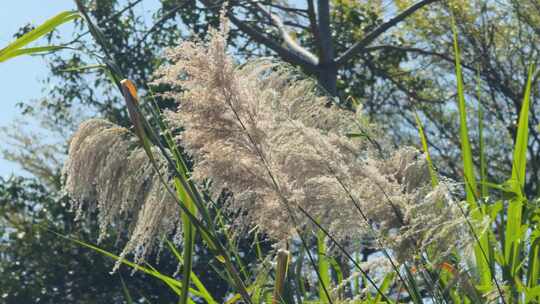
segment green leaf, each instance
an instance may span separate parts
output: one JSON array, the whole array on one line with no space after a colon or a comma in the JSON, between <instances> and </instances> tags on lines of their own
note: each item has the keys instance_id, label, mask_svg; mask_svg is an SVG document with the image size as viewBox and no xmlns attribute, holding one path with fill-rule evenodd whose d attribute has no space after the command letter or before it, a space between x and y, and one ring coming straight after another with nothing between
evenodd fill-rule
<instances>
[{"instance_id":1,"label":"green leaf","mask_svg":"<svg viewBox=\"0 0 540 304\"><path fill-rule=\"evenodd\" d=\"M460 53L458 41L457 31L454 18L452 18L453 43L455 56L455 71L457 83L458 99L458 105L460 120L460 132L461 150L463 162L463 171L466 194L466 199L471 210L471 215L474 220L481 220L482 215L479 209L476 201L477 191L476 180L475 176L470 143L468 132L465 96L460 57ZM488 259L489 253L488 239L485 233L482 235L478 236L478 244L474 247L475 257L481 280L481 285L489 286L493 276ZM472 231L472 233L477 233L477 231Z\"/></svg>"},{"instance_id":2,"label":"green leaf","mask_svg":"<svg viewBox=\"0 0 540 304\"><path fill-rule=\"evenodd\" d=\"M5 55L0 58L0 62L6 61L9 59L20 56L25 55L35 55L52 52L64 49L72 49L71 47L63 46L43 46L41 47L37 47L18 49L5 54Z\"/></svg>"},{"instance_id":3,"label":"green leaf","mask_svg":"<svg viewBox=\"0 0 540 304\"><path fill-rule=\"evenodd\" d=\"M275 275L275 282L273 294L273 299L272 303L276 304L282 302L284 285L286 280L288 270L289 260L289 251L285 250L279 250L277 254L277 259Z\"/></svg>"},{"instance_id":4,"label":"green leaf","mask_svg":"<svg viewBox=\"0 0 540 304\"><path fill-rule=\"evenodd\" d=\"M384 292L388 291L395 276L395 274L394 272L390 272L385 276L381 285L380 288L381 291ZM379 303L383 300L382 299L380 294L377 294L374 303Z\"/></svg>"},{"instance_id":5,"label":"green leaf","mask_svg":"<svg viewBox=\"0 0 540 304\"><path fill-rule=\"evenodd\" d=\"M419 287L414 277L409 268L410 267L404 267L405 271L405 279L407 280L407 284L409 287L408 291L410 296L413 303L423 303L422 297L420 293Z\"/></svg>"},{"instance_id":6,"label":"green leaf","mask_svg":"<svg viewBox=\"0 0 540 304\"><path fill-rule=\"evenodd\" d=\"M432 187L435 187L434 188L438 185L439 181L438 182L438 177L435 171L428 148L427 138L424 132L422 124L420 119L417 113L415 111L415 118L417 125L418 131L421 139L422 147L424 153L426 157L426 161L428 162L430 177L431 177Z\"/></svg>"},{"instance_id":7,"label":"green leaf","mask_svg":"<svg viewBox=\"0 0 540 304\"><path fill-rule=\"evenodd\" d=\"M515 189L516 193L522 191L525 183L526 163L529 128L529 110L532 80L535 68L533 64L529 68L528 77L520 113L513 157L512 176L513 181L514 180L518 182L514 185L520 187Z\"/></svg>"},{"instance_id":8,"label":"green leaf","mask_svg":"<svg viewBox=\"0 0 540 304\"><path fill-rule=\"evenodd\" d=\"M452 18L453 39L455 58L455 71L457 83L458 97L458 105L460 120L460 135L462 158L467 200L473 209L477 207L476 200L476 182L469 137L468 132L466 108L465 96L460 57L460 53L457 36L457 32L454 20Z\"/></svg>"},{"instance_id":9,"label":"green leaf","mask_svg":"<svg viewBox=\"0 0 540 304\"><path fill-rule=\"evenodd\" d=\"M26 51L20 51L23 47L49 33L62 24L80 17L79 13L76 11L65 11L53 17L31 31L25 34L4 48L0 50L0 63L10 58L20 55L46 51L51 51L45 48L58 48L53 46L48 47L32 48L26 49Z\"/></svg>"},{"instance_id":10,"label":"green leaf","mask_svg":"<svg viewBox=\"0 0 540 304\"><path fill-rule=\"evenodd\" d=\"M528 78L521 108L515 145L513 157L512 175L511 180L507 182L514 195L509 204L506 220L505 241L504 252L506 265L508 266L510 275L516 274L520 257L520 251L524 235L522 233L522 223L523 203L525 199L523 192L525 181L529 123L528 119L531 89L534 72L534 65L530 65Z\"/></svg>"},{"instance_id":11,"label":"green leaf","mask_svg":"<svg viewBox=\"0 0 540 304\"><path fill-rule=\"evenodd\" d=\"M527 281L527 285L529 288L538 287L539 280L540 276L540 239L538 239L539 232L537 228L531 235L531 244L529 249Z\"/></svg>"},{"instance_id":12,"label":"green leaf","mask_svg":"<svg viewBox=\"0 0 540 304\"><path fill-rule=\"evenodd\" d=\"M124 79L119 83L119 87L125 99L129 115L141 144L147 155L161 182L165 187L167 192L175 199L178 205L194 227L200 232L202 238L213 252L217 259L221 257L227 272L231 277L233 283L247 303L252 303L251 298L241 277L238 271L232 262L230 255L219 241L211 223L203 211L203 223L170 188L157 163L152 150L152 144L155 143L169 164L173 166L177 169L176 165L169 157L165 149L160 143L159 137L139 109L139 102L134 84L129 79ZM204 210L204 204L197 188L193 185L184 172L176 171L175 180L181 183L181 190L185 192L191 202L195 202L198 211Z\"/></svg>"},{"instance_id":13,"label":"green leaf","mask_svg":"<svg viewBox=\"0 0 540 304\"><path fill-rule=\"evenodd\" d=\"M480 75L478 71L477 76L477 89L478 111L477 109L478 116L477 121L478 119L478 143L479 147L480 167L480 178L481 196L484 198L488 196L488 188L486 184L487 180L487 169L485 152L484 143L483 128L483 124L484 116L483 107L481 103L480 82Z\"/></svg>"},{"instance_id":14,"label":"green leaf","mask_svg":"<svg viewBox=\"0 0 540 304\"><path fill-rule=\"evenodd\" d=\"M188 293L188 288L190 284L190 275L192 271L192 264L196 229L192 224L190 218L185 212L181 212L183 228L184 245L183 248L183 259L184 263L182 269L183 277L182 284L183 288L179 304L186 304L189 296ZM178 177L174 177L174 184L180 200L193 214L197 214L195 206L183 186Z\"/></svg>"},{"instance_id":15,"label":"green leaf","mask_svg":"<svg viewBox=\"0 0 540 304\"><path fill-rule=\"evenodd\" d=\"M60 237L97 252L103 255L111 258L138 271L141 271L154 277L162 281L168 285L175 293L180 294L181 283L173 278L163 274L149 266L147 267L133 263L114 254L89 243L63 235L51 230L47 230ZM190 293L194 295L199 297L203 297L202 293L196 290L190 289Z\"/></svg>"},{"instance_id":16,"label":"green leaf","mask_svg":"<svg viewBox=\"0 0 540 304\"><path fill-rule=\"evenodd\" d=\"M198 277L192 270L190 273L190 277L193 282L193 283L198 290L201 294L203 296L201 296L207 303L212 304L217 304L217 303L206 288L202 282ZM185 263L182 257L175 247L170 241L166 240L166 242L169 248L177 259L180 264L181 264Z\"/></svg>"},{"instance_id":17,"label":"green leaf","mask_svg":"<svg viewBox=\"0 0 540 304\"><path fill-rule=\"evenodd\" d=\"M330 284L330 265L327 259L326 254L325 236L324 231L318 230L317 235L317 242L318 264L318 270L320 278L319 287L319 297L323 303L327 303L330 301L327 296L327 294L325 290L329 290Z\"/></svg>"},{"instance_id":18,"label":"green leaf","mask_svg":"<svg viewBox=\"0 0 540 304\"><path fill-rule=\"evenodd\" d=\"M340 265L335 257L327 257L329 262L331 265L336 275L337 283L337 285L341 285L344 279L342 270Z\"/></svg>"}]
</instances>

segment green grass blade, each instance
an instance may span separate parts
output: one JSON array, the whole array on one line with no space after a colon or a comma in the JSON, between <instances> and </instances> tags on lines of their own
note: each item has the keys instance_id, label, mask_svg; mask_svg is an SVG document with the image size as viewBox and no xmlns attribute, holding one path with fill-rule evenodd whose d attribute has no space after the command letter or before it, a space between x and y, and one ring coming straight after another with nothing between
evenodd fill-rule
<instances>
[{"instance_id":1,"label":"green grass blade","mask_svg":"<svg viewBox=\"0 0 540 304\"><path fill-rule=\"evenodd\" d=\"M519 187L514 189L516 191L522 192L525 184L527 154L529 127L529 110L532 80L534 73L534 64L529 67L528 77L520 113L513 157L512 178L515 181L515 185Z\"/></svg>"},{"instance_id":2,"label":"green grass blade","mask_svg":"<svg viewBox=\"0 0 540 304\"><path fill-rule=\"evenodd\" d=\"M42 47L37 47L27 48L17 49L7 53L0 58L0 62L6 61L15 57L21 56L24 55L38 55L52 52L64 49L72 49L71 47L63 46L40 46Z\"/></svg>"},{"instance_id":3,"label":"green grass blade","mask_svg":"<svg viewBox=\"0 0 540 304\"><path fill-rule=\"evenodd\" d=\"M57 27L65 23L80 17L80 14L76 11L65 11L53 17L46 21L42 24L29 32L25 34L13 42L6 47L0 50L0 62L1 62L13 57L11 53L18 51L30 43L38 39L54 30ZM22 54L27 54L31 52L29 51L25 52Z\"/></svg>"},{"instance_id":4,"label":"green grass blade","mask_svg":"<svg viewBox=\"0 0 540 304\"><path fill-rule=\"evenodd\" d=\"M218 239L212 225L207 221L202 223L170 188L157 163L152 151L150 137L155 140L156 144L161 151L167 162L176 168L175 164L168 156L168 154L160 144L160 138L149 125L149 123L139 109L135 85L130 81L126 79L120 83L120 88L125 99L129 115L135 129L136 134L152 165L165 188L176 201L178 205L200 233L202 238L218 259L222 260L225 267L228 273L231 277L235 286L239 291L244 299L248 303L252 303L251 298L241 277L238 271L234 265L230 256ZM196 188L192 187L185 174L181 172L175 171L176 174L175 179L181 183L181 189L187 193L187 195L192 202L198 201L197 208L202 207L204 204Z\"/></svg>"},{"instance_id":5,"label":"green grass blade","mask_svg":"<svg viewBox=\"0 0 540 304\"><path fill-rule=\"evenodd\" d=\"M428 144L426 135L425 135L421 121L417 113L415 111L415 118L417 125L418 131L421 139L422 147L424 153L426 158L426 160L428 163L432 186L435 188L438 184L439 183L437 174L436 174L431 158L428 148Z\"/></svg>"},{"instance_id":6,"label":"green grass blade","mask_svg":"<svg viewBox=\"0 0 540 304\"><path fill-rule=\"evenodd\" d=\"M110 258L123 264L135 270L140 271L147 274L152 276L162 281L172 288L175 293L180 294L180 288L182 287L182 283L169 276L165 275L154 269L140 265L134 263L125 259L120 258L119 256L93 245L77 239L66 236L51 230L47 228L47 230L56 235L62 238L72 242L81 246L92 250ZM196 296L201 297L203 296L201 292L190 288L190 293Z\"/></svg>"},{"instance_id":7,"label":"green grass blade","mask_svg":"<svg viewBox=\"0 0 540 304\"><path fill-rule=\"evenodd\" d=\"M479 147L480 167L480 185L481 197L484 198L488 196L487 173L487 166L486 161L484 137L483 132L484 127L483 124L484 116L483 107L481 103L481 91L480 75L478 70L477 77L477 95L478 107L477 111L478 117L477 116L478 124L478 143Z\"/></svg>"},{"instance_id":8,"label":"green grass blade","mask_svg":"<svg viewBox=\"0 0 540 304\"><path fill-rule=\"evenodd\" d=\"M358 293L359 291L360 293L360 278L359 276L355 276L353 283L353 290ZM359 252L355 253L355 259L357 263L361 263L361 260L359 254L357 253ZM405 282L402 283L405 284Z\"/></svg>"},{"instance_id":9,"label":"green grass blade","mask_svg":"<svg viewBox=\"0 0 540 304\"><path fill-rule=\"evenodd\" d=\"M476 180L475 176L470 143L468 132L464 86L462 76L462 71L460 57L460 53L457 36L457 30L453 19L452 27L453 31L453 41L455 56L455 71L457 83L458 97L458 104L460 120L460 136L463 165L463 171L465 182L467 200L473 209L477 208L476 199Z\"/></svg>"},{"instance_id":10,"label":"green grass blade","mask_svg":"<svg viewBox=\"0 0 540 304\"><path fill-rule=\"evenodd\" d=\"M326 290L329 290L330 282L330 265L326 256L325 234L320 230L318 230L317 235L317 243L318 265L318 271L320 276L319 287L319 296L320 300L324 303L328 303L329 301Z\"/></svg>"},{"instance_id":11,"label":"green grass blade","mask_svg":"<svg viewBox=\"0 0 540 304\"><path fill-rule=\"evenodd\" d=\"M461 150L463 162L463 171L466 193L466 197L471 213L473 220L481 220L481 212L476 201L477 194L476 179L474 173L474 169L471 148L468 133L467 118L464 87L462 75L460 56L460 52L458 43L457 30L454 18L452 19L453 42L455 57L455 70L457 83L458 97L458 105L460 120L460 132ZM486 288L491 288L493 276L488 259L489 254L486 254L489 250L487 234L478 235L478 243L474 249L476 262L481 285ZM476 231L471 232L476 234Z\"/></svg>"},{"instance_id":12,"label":"green grass blade","mask_svg":"<svg viewBox=\"0 0 540 304\"><path fill-rule=\"evenodd\" d=\"M275 304L282 303L283 295L283 291L287 275L288 270L289 258L289 252L285 250L279 250L277 254L277 259L275 275L275 280L272 303Z\"/></svg>"},{"instance_id":13,"label":"green grass blade","mask_svg":"<svg viewBox=\"0 0 540 304\"><path fill-rule=\"evenodd\" d=\"M419 304L423 303L421 294L419 288L419 286L417 285L413 275L409 269L409 267L404 267L405 271L405 277L409 286L408 292L411 298L412 303Z\"/></svg>"},{"instance_id":14,"label":"green grass blade","mask_svg":"<svg viewBox=\"0 0 540 304\"><path fill-rule=\"evenodd\" d=\"M217 304L217 303L210 293L206 288L202 282L198 277L193 271L191 271L190 276L193 283L198 290L201 294L203 299L209 304ZM169 248L174 255L177 259L179 263L183 264L184 262L183 258L175 247L170 241L166 240L166 242Z\"/></svg>"},{"instance_id":15,"label":"green grass blade","mask_svg":"<svg viewBox=\"0 0 540 304\"><path fill-rule=\"evenodd\" d=\"M516 274L520 260L520 251L523 241L524 235L522 219L524 197L523 189L525 184L527 151L529 128L529 110L532 81L534 70L534 66L530 65L529 72L520 113L513 157L512 176L509 182L509 189L515 194L510 201L507 213L506 223L504 252L506 265L509 269L508 270L511 277Z\"/></svg>"},{"instance_id":16,"label":"green grass blade","mask_svg":"<svg viewBox=\"0 0 540 304\"><path fill-rule=\"evenodd\" d=\"M337 282L336 283L337 285L341 285L344 279L342 269L338 261L335 257L327 257L329 262L332 267L332 269L334 272L335 273Z\"/></svg>"},{"instance_id":17,"label":"green grass blade","mask_svg":"<svg viewBox=\"0 0 540 304\"><path fill-rule=\"evenodd\" d=\"M531 243L529 251L528 264L527 283L527 287L534 288L539 286L540 272L540 231L538 227L531 233Z\"/></svg>"},{"instance_id":18,"label":"green grass blade","mask_svg":"<svg viewBox=\"0 0 540 304\"><path fill-rule=\"evenodd\" d=\"M189 297L187 288L190 284L192 269L192 264L196 233L196 229L191 222L190 218L185 212L181 212L182 223L183 227L183 237L184 241L183 252L183 263L182 267L183 289L179 304L186 304ZM173 152L172 156L177 170L185 180L189 179L187 168L183 159L174 142L172 135L160 114L158 107L154 112L151 106L150 108L151 112L156 120L157 120L159 129L165 136L165 141L169 150ZM198 214L196 205L178 176L173 179L174 183L175 189L180 200L184 205L192 214L196 215ZM152 99L154 103L156 102L152 93Z\"/></svg>"},{"instance_id":19,"label":"green grass blade","mask_svg":"<svg viewBox=\"0 0 540 304\"><path fill-rule=\"evenodd\" d=\"M302 299L306 297L305 279L303 273L303 267L305 256L305 249L304 247L300 247L298 252L297 257L295 264L294 275L295 279L295 283L297 287L296 289L297 299ZM299 300L298 303L301 303L301 300Z\"/></svg>"},{"instance_id":20,"label":"green grass blade","mask_svg":"<svg viewBox=\"0 0 540 304\"><path fill-rule=\"evenodd\" d=\"M380 287L381 291L386 292L388 291L391 286L392 282L394 281L395 273L391 272L384 277L384 278L382 283ZM382 295L378 294L375 299L374 303L380 303L382 300L381 296Z\"/></svg>"},{"instance_id":21,"label":"green grass blade","mask_svg":"<svg viewBox=\"0 0 540 304\"><path fill-rule=\"evenodd\" d=\"M183 236L184 240L183 253L183 260L184 262L182 266L182 284L183 288L179 304L186 304L189 297L188 290L190 283L192 268L193 253L195 242L195 230L188 215L184 212L181 212L181 215L183 227ZM174 184L178 195L181 201L185 204L186 208L196 215L196 208L183 187L178 177L174 177Z\"/></svg>"}]
</instances>

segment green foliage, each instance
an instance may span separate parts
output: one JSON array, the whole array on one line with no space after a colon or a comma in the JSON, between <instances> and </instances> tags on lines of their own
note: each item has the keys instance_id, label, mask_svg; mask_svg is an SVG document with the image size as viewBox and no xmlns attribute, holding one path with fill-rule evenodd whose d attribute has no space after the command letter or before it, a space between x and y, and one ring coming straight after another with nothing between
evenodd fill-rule
<instances>
[{"instance_id":1,"label":"green foliage","mask_svg":"<svg viewBox=\"0 0 540 304\"><path fill-rule=\"evenodd\" d=\"M317 246L318 266L317 270L320 275L319 288L319 298L325 302L329 302L330 300L328 297L328 290L331 287L330 282L330 267L329 258L327 257L327 253L325 241L325 235L321 230L317 234Z\"/></svg>"},{"instance_id":2,"label":"green foliage","mask_svg":"<svg viewBox=\"0 0 540 304\"><path fill-rule=\"evenodd\" d=\"M44 36L63 24L80 17L79 12L67 11L68 12L63 12L55 16L29 32L20 37L6 47L0 50L0 62L2 62L15 57L23 55L55 51L66 47L60 46L50 46L27 48L23 48L30 43Z\"/></svg>"}]
</instances>

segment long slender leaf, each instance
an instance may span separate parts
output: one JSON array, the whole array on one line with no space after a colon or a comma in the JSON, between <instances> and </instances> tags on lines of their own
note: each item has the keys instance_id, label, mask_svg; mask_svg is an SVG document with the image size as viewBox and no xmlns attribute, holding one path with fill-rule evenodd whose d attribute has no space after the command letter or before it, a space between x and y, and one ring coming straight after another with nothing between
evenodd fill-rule
<instances>
[{"instance_id":1,"label":"long slender leaf","mask_svg":"<svg viewBox=\"0 0 540 304\"><path fill-rule=\"evenodd\" d=\"M148 122L140 112L135 87L129 80L125 79L120 83L120 87L127 105L129 114L135 129L137 135L156 172L157 172L161 182L169 193L177 202L179 206L192 223L199 231L203 239L218 258L222 258L227 272L231 277L235 286L239 291L246 302L251 304L251 298L235 266L233 265L231 257L217 238L212 225L206 225L197 218L191 211L170 188L161 171L157 163L152 150L149 135L155 140L163 155L172 166L176 169L172 160L168 157L168 153L164 149L159 143L159 138L149 126ZM180 181L182 188L193 202L196 202L197 208L204 205L196 188L192 188L184 173L175 171L177 180Z\"/></svg>"},{"instance_id":2,"label":"long slender leaf","mask_svg":"<svg viewBox=\"0 0 540 304\"><path fill-rule=\"evenodd\" d=\"M330 286L330 265L326 256L326 252L325 235L320 229L317 233L317 243L318 265L318 270L321 279L319 283L319 298L325 303L329 302L329 300L325 289L328 290Z\"/></svg>"},{"instance_id":3,"label":"long slender leaf","mask_svg":"<svg viewBox=\"0 0 540 304\"><path fill-rule=\"evenodd\" d=\"M151 268L136 264L120 257L119 256L107 251L89 243L58 233L49 229L47 230L56 235L62 238L84 247L88 248L99 253L103 255L111 258L138 271L141 271L154 277L162 281L168 285L178 294L180 294L181 282L180 282L169 276L162 274L156 270ZM196 296L200 297L204 296L198 291L190 288L190 293Z\"/></svg>"},{"instance_id":4,"label":"long slender leaf","mask_svg":"<svg viewBox=\"0 0 540 304\"><path fill-rule=\"evenodd\" d=\"M428 163L431 180L432 186L435 187L438 185L439 181L432 162L430 153L429 152L427 138L424 132L424 130L420 119L417 113L415 111L415 118L417 125L418 131L421 139L422 147L424 153L426 158L427 163Z\"/></svg>"},{"instance_id":5,"label":"long slender leaf","mask_svg":"<svg viewBox=\"0 0 540 304\"><path fill-rule=\"evenodd\" d=\"M477 195L476 179L474 173L474 169L470 142L468 132L466 107L464 87L462 76L462 72L459 47L458 42L457 30L454 18L452 18L453 41L455 61L455 71L457 83L458 99L458 105L460 120L460 132L461 150L463 162L463 168L466 193L466 198L474 220L480 220L482 216L478 207L476 199ZM488 240L486 233L478 237L478 243L474 249L476 261L481 281L481 285L491 289L493 275L490 269L487 252L489 251ZM472 233L477 233L477 231L472 231Z\"/></svg>"},{"instance_id":6,"label":"long slender leaf","mask_svg":"<svg viewBox=\"0 0 540 304\"><path fill-rule=\"evenodd\" d=\"M208 304L217 304L217 303L201 281L196 274L192 271L191 271L190 275L191 279L198 290L202 295L202 296ZM170 241L166 240L166 242L169 248L173 253L177 259L179 263L183 264L185 262L184 261L182 257L175 247Z\"/></svg>"},{"instance_id":7,"label":"long slender leaf","mask_svg":"<svg viewBox=\"0 0 540 304\"><path fill-rule=\"evenodd\" d=\"M134 302L128 289L121 275L120 277L121 283L123 292L126 300L127 304L133 304Z\"/></svg>"},{"instance_id":8,"label":"long slender leaf","mask_svg":"<svg viewBox=\"0 0 540 304\"><path fill-rule=\"evenodd\" d=\"M37 48L26 49L26 51L20 51L23 47L49 33L59 26L80 17L80 14L76 11L66 11L61 13L60 13L46 21L42 24L19 38L4 48L0 50L0 62L1 62L19 55L45 51L43 49ZM43 48L56 48L50 46L48 47L40 47Z\"/></svg>"},{"instance_id":9,"label":"long slender leaf","mask_svg":"<svg viewBox=\"0 0 540 304\"><path fill-rule=\"evenodd\" d=\"M17 49L7 53L0 58L0 62L7 61L8 59L12 59L12 58L24 55L38 55L52 52L64 49L73 49L73 48L65 46L40 46L42 47L37 47L27 48Z\"/></svg>"},{"instance_id":10,"label":"long slender leaf","mask_svg":"<svg viewBox=\"0 0 540 304\"><path fill-rule=\"evenodd\" d=\"M455 58L455 71L457 82L458 100L458 104L460 120L460 129L461 149L463 164L463 170L465 182L467 200L472 208L476 209L476 180L475 176L469 137L468 132L466 108L465 96L460 57L460 52L459 48L455 23L453 21L453 34Z\"/></svg>"},{"instance_id":11,"label":"long slender leaf","mask_svg":"<svg viewBox=\"0 0 540 304\"><path fill-rule=\"evenodd\" d=\"M276 259L277 259L275 275L275 281L272 304L277 304L282 302L283 292L284 286L286 279L288 271L289 257L289 252L286 250L279 250Z\"/></svg>"},{"instance_id":12,"label":"long slender leaf","mask_svg":"<svg viewBox=\"0 0 540 304\"><path fill-rule=\"evenodd\" d=\"M484 137L483 133L484 127L484 116L483 107L481 101L480 73L478 69L477 78L477 95L478 107L477 111L478 135L479 154L480 162L480 177L481 197L485 198L488 194L487 175L487 166L486 161Z\"/></svg>"},{"instance_id":13,"label":"long slender leaf","mask_svg":"<svg viewBox=\"0 0 540 304\"><path fill-rule=\"evenodd\" d=\"M520 113L513 157L512 175L511 180L507 181L510 190L515 194L510 201L507 213L506 223L504 252L506 265L509 267L509 272L511 276L516 274L520 260L520 251L522 244L523 236L525 232L523 226L522 219L524 195L523 188L525 183L526 169L526 162L528 142L529 124L529 109L532 80L534 73L534 65L530 65L528 77Z\"/></svg>"},{"instance_id":14,"label":"long slender leaf","mask_svg":"<svg viewBox=\"0 0 540 304\"><path fill-rule=\"evenodd\" d=\"M529 68L528 77L520 112L516 139L513 157L512 175L512 179L516 181L515 186L520 187L515 189L515 191L522 191L525 183L527 154L529 127L529 110L532 80L535 68L532 64Z\"/></svg>"}]
</instances>

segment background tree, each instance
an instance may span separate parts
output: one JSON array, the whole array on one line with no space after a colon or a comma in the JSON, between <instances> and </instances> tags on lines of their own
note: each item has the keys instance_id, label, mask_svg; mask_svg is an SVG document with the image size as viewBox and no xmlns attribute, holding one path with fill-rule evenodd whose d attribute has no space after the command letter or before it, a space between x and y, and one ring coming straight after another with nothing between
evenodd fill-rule
<instances>
[{"instance_id":1,"label":"background tree","mask_svg":"<svg viewBox=\"0 0 540 304\"><path fill-rule=\"evenodd\" d=\"M125 303L126 297L122 284L123 279L131 297L136 300L145 298L150 301L171 302L177 298L165 285L140 273L131 274L131 270L124 268L113 275L109 274L114 262L103 256L57 236L52 231L64 234L70 234L81 239L95 239L97 228L95 221L75 224L72 213L67 211L67 198L45 188L40 182L34 179L12 177L8 179L0 179L0 298L3 303ZM176 268L173 258L165 258L160 267ZM101 245L105 248L114 248L114 242L110 240Z\"/></svg>"},{"instance_id":2,"label":"background tree","mask_svg":"<svg viewBox=\"0 0 540 304\"><path fill-rule=\"evenodd\" d=\"M396 89L390 97L378 117L387 117L394 130L407 130L415 127L413 112L418 111L426 123L430 145L437 156L439 169L451 176L460 176L459 133L459 120L455 101L456 91L451 23L453 18L457 28L465 83L473 142L473 155L480 156L479 123L483 124L483 136L488 176L491 181L502 182L505 174L511 171L511 147L516 137L516 124L523 97L528 68L532 64L537 64L539 57L539 33L540 7L536 1L448 1L421 11L405 21L407 38L401 46L374 45L369 48L371 52L393 51L405 57L410 67L394 71L375 68L379 70L379 76ZM528 149L528 177L525 189L528 194L536 194L539 189L539 128L531 128ZM539 126L538 97L536 86L531 95L531 126ZM407 7L412 1L397 1L398 7ZM388 115L384 109L401 109L394 115ZM481 167L481 159L475 158L478 175ZM396 138L407 139L398 132L393 132ZM412 83L422 84L415 87ZM534 81L539 79L536 73Z\"/></svg>"}]
</instances>

